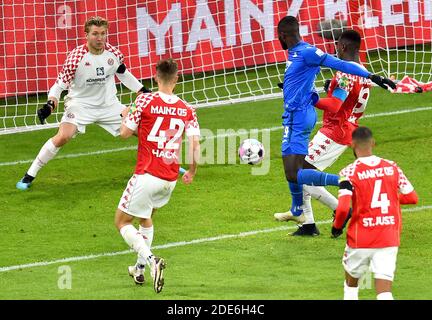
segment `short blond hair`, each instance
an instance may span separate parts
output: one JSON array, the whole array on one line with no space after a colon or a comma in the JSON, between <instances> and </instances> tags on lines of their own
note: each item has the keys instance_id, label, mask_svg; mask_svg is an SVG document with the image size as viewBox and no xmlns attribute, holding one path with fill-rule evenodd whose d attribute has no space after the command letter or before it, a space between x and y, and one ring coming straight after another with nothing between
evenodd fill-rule
<instances>
[{"instance_id":1,"label":"short blond hair","mask_svg":"<svg viewBox=\"0 0 432 320\"><path fill-rule=\"evenodd\" d=\"M102 26L106 27L107 30L108 28L108 21L105 19L101 17L97 16L89 18L87 21L86 21L84 26L86 34L87 32L88 34L92 25L100 27Z\"/></svg>"},{"instance_id":2,"label":"short blond hair","mask_svg":"<svg viewBox=\"0 0 432 320\"><path fill-rule=\"evenodd\" d=\"M178 68L177 62L171 58L167 59L166 59L158 61L157 66L156 64L156 69L158 77L164 82L168 82L171 81L177 76Z\"/></svg>"}]
</instances>

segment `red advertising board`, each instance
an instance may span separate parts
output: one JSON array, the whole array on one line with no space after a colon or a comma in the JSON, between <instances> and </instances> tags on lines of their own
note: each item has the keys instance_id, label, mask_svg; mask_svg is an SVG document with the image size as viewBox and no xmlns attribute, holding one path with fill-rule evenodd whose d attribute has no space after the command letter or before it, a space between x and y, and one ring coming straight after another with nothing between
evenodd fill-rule
<instances>
[{"instance_id":1,"label":"red advertising board","mask_svg":"<svg viewBox=\"0 0 432 320\"><path fill-rule=\"evenodd\" d=\"M69 1L47 0L42 2L25 0L2 0L0 15L0 97L13 96L29 93L46 92L53 83L69 51L86 41L83 26L88 17L96 15L105 17L110 21L109 32L109 42L120 49L126 57L126 65L139 79L152 78L155 63L162 58L171 57L179 61L180 71L185 74L272 63L286 60L286 53L281 50L277 37L277 23L284 15L296 15L300 20L303 39L324 49L328 49L316 32L318 21L334 18L348 20L351 25L358 25L364 36L366 49L404 46L418 43L431 42L432 1L372 0L351 1L297 0L282 1L264 0L165 0L161 1L121 0L100 1L96 0Z\"/></svg>"}]
</instances>

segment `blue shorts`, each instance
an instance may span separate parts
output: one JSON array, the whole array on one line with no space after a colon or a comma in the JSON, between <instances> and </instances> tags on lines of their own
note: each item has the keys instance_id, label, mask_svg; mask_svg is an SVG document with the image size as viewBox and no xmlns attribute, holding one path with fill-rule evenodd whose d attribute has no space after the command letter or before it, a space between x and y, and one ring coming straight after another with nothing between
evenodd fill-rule
<instances>
[{"instance_id":1,"label":"blue shorts","mask_svg":"<svg viewBox=\"0 0 432 320\"><path fill-rule=\"evenodd\" d=\"M313 105L309 105L306 109L302 110L286 111L283 117L283 123L284 129L281 148L282 156L293 154L306 155L308 154L308 147L310 134L315 126L317 119L317 114Z\"/></svg>"}]
</instances>

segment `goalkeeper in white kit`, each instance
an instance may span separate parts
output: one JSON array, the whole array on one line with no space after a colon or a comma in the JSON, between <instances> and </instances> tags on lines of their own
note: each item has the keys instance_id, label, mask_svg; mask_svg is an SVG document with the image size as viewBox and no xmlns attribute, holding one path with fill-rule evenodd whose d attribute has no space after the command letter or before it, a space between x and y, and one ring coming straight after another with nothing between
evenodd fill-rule
<instances>
[{"instance_id":1,"label":"goalkeeper in white kit","mask_svg":"<svg viewBox=\"0 0 432 320\"><path fill-rule=\"evenodd\" d=\"M64 98L64 104L65 110L57 134L51 138L44 144L36 158L24 176L15 186L21 190L26 190L30 187L38 172L48 161L55 157L60 148L68 142L78 133L84 133L87 125L96 123L114 136L118 136L122 120L121 115L127 109L120 102L116 95L117 92L114 75L130 90L138 93L149 92L127 69L124 63L124 56L117 48L107 43L108 21L100 17L93 17L86 21L84 28L87 42L77 47L69 53L55 83L49 91L47 103L37 112L40 121L43 125L46 119L58 105L62 91L67 89L68 93Z\"/></svg>"}]
</instances>

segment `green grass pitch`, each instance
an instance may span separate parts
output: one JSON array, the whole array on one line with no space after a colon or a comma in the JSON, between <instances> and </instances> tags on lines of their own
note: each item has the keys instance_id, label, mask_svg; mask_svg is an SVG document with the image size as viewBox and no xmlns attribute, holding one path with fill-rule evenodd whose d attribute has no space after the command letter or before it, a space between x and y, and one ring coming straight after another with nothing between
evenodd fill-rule
<instances>
[{"instance_id":1,"label":"green grass pitch","mask_svg":"<svg viewBox=\"0 0 432 320\"><path fill-rule=\"evenodd\" d=\"M200 167L194 183L188 187L179 182L168 205L157 212L154 221L155 226L154 253L167 259L166 284L161 294L155 294L149 281L142 287L135 286L127 273L127 266L135 262L135 253L117 254L128 249L113 225L114 212L127 181L133 172L136 156L135 149L100 154L86 155L91 152L136 146L136 138L124 141L112 137L98 126L88 126L86 135L80 135L63 149L41 172L28 192L15 190L15 184L29 167L29 163L16 164L17 160L32 160L44 142L54 134L55 129L0 136L0 299L343 299L343 269L340 263L346 238L330 239L330 210L317 202L313 203L321 235L314 238L296 238L288 234L296 229L293 224L274 222L273 213L288 209L291 200L283 172L280 154L281 128L271 131L271 145L266 150L270 157L270 172L264 176L251 175L251 166L236 164L205 164ZM365 115L380 115L362 119L361 124L371 127L377 140L376 155L397 161L419 193L419 211L403 213L404 226L393 291L396 299L432 299L432 278L429 267L432 263L432 228L431 165L432 108L417 109L432 106L432 94L408 95L393 95L374 87ZM281 122L282 104L280 100L272 100L197 110L201 127L216 133L218 129L261 129L279 127ZM85 259L7 270L8 267L96 254ZM354 159L349 149L328 171L335 173ZM71 270L71 289L59 289L64 265ZM359 295L360 299L375 299L374 288L366 283ZM163 246L184 241L183 245ZM85 155L69 158L63 156L80 154ZM115 253L114 255L98 256L104 253ZM246 233L261 230L269 232ZM204 239L200 242L190 242L197 239ZM244 233L240 236L222 237Z\"/></svg>"}]
</instances>

